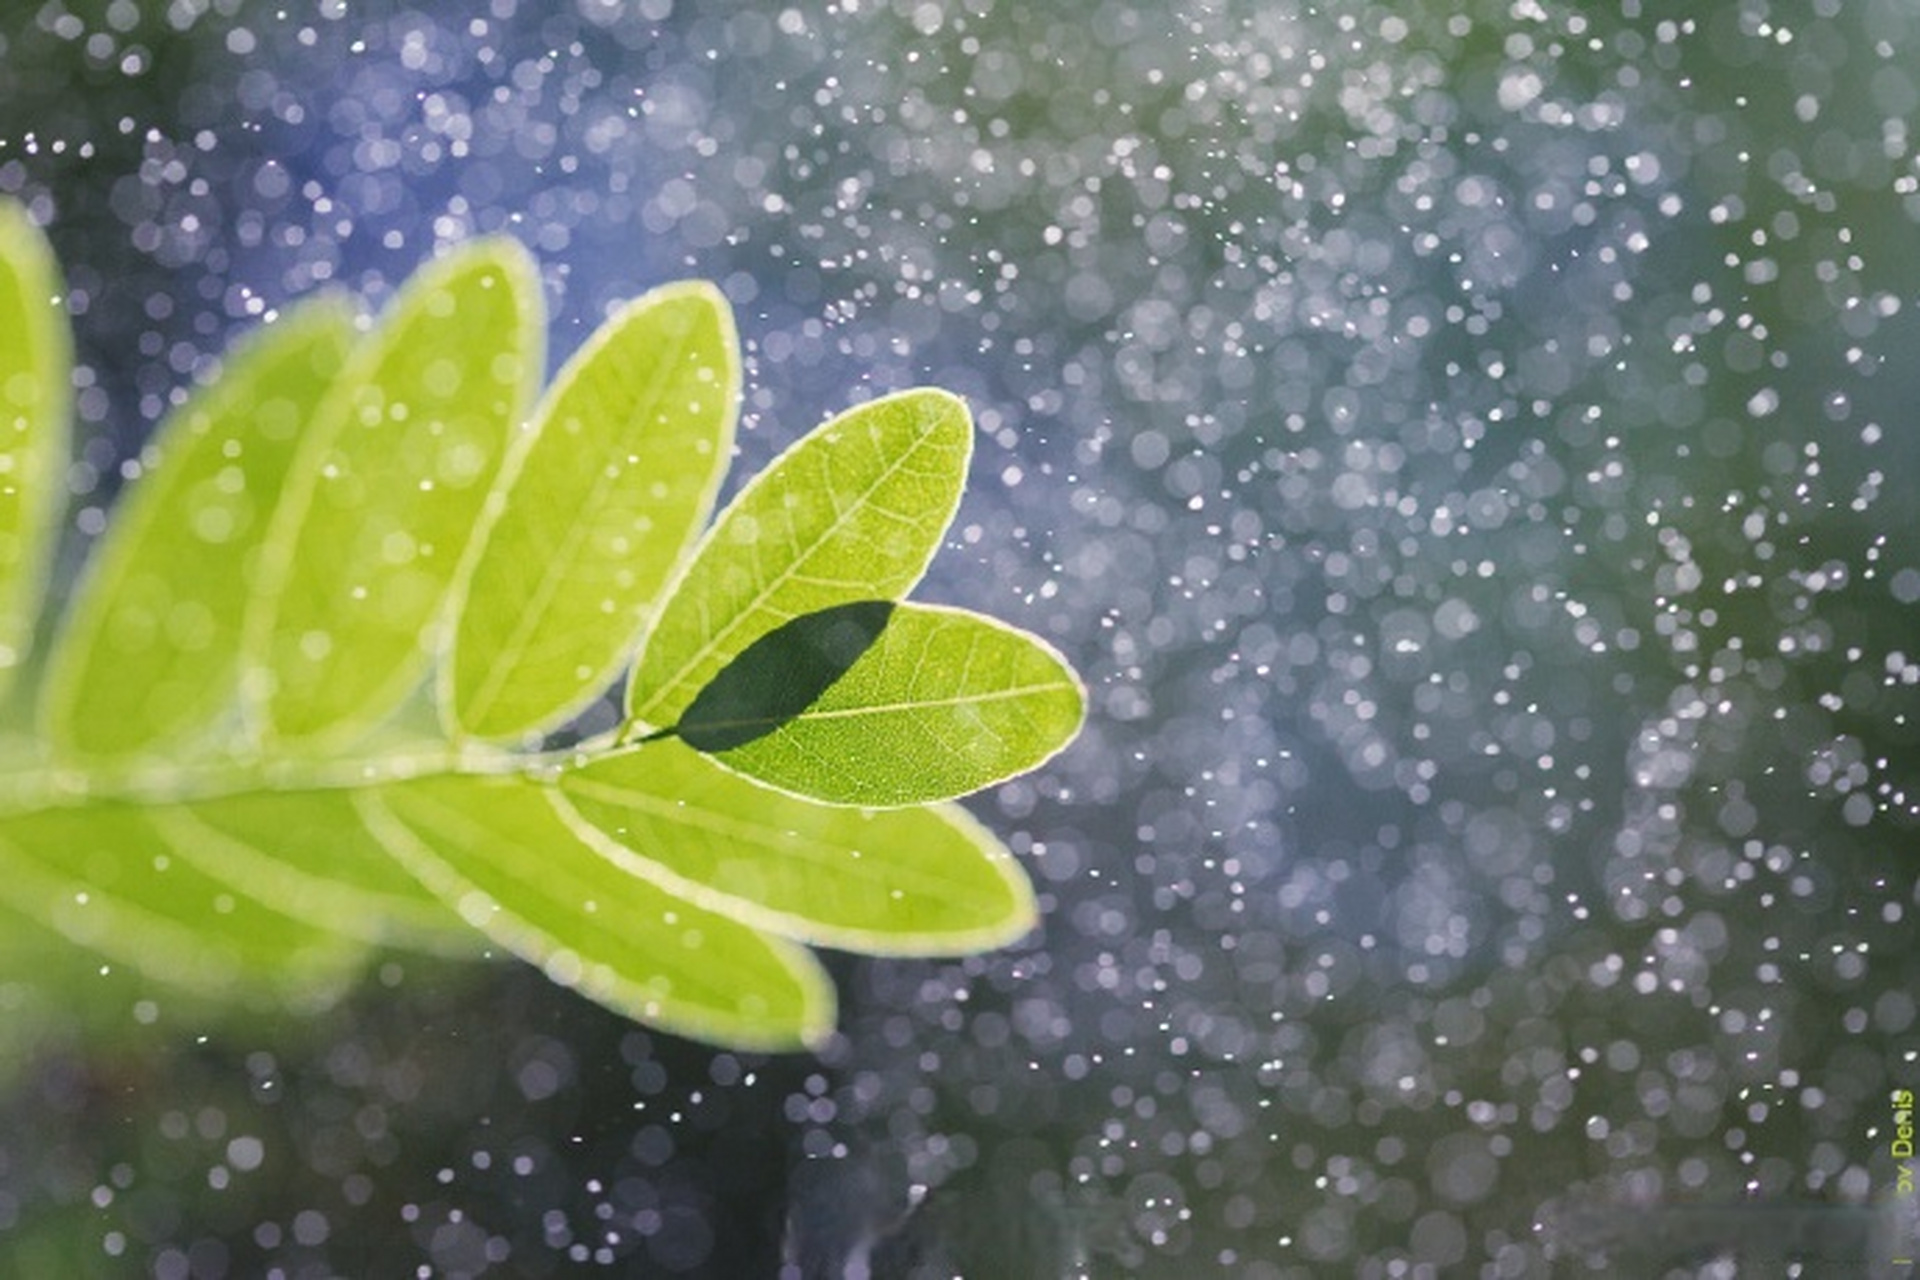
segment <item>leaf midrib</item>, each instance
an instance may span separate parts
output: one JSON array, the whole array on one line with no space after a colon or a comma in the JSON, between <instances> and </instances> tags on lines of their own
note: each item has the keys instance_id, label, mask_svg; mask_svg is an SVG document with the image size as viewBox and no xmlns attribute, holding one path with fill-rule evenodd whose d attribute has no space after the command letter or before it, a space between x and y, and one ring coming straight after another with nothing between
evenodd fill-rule
<instances>
[{"instance_id":1,"label":"leaf midrib","mask_svg":"<svg viewBox=\"0 0 1920 1280\"><path fill-rule=\"evenodd\" d=\"M783 856L793 856L816 864L843 867L849 860L852 846L724 815L689 800L683 803L663 800L648 793L629 790L616 783L576 778L559 783L561 796L575 795L619 809L633 809L650 817L663 818L721 836L730 836L761 845L778 845ZM927 892L964 886L970 882L934 875L920 869L888 863L885 868L890 883L899 887L893 876L921 881ZM710 885L679 873L659 861L657 855L622 844L639 859L662 867L668 874L725 895L725 885Z\"/></svg>"},{"instance_id":2,"label":"leaf midrib","mask_svg":"<svg viewBox=\"0 0 1920 1280\"><path fill-rule=\"evenodd\" d=\"M515 657L526 638L543 622L543 612L566 575L558 566L572 566L575 550L594 523L589 517L569 521L561 546L561 553L548 558L542 577L527 606L519 614L507 643L503 645L464 718L477 723L495 703L518 661ZM579 514L595 511L608 488L617 483L621 476L602 467L597 473L588 498L573 509ZM674 339L669 356L659 367L669 370L692 341L692 328ZM655 405L663 394L658 384L669 379L670 373L650 387L646 404ZM626 425L629 429L643 415L629 414ZM539 443L538 439L528 446L528 460ZM561 397L555 396L555 408L561 404Z\"/></svg>"},{"instance_id":3,"label":"leaf midrib","mask_svg":"<svg viewBox=\"0 0 1920 1280\"><path fill-rule=\"evenodd\" d=\"M776 729L792 723L898 714L1013 700L1036 694L1074 690L1074 685L1065 681L1055 681L986 692L920 700L866 704L841 708L811 709L792 715L723 720L703 720L698 723L699 730L744 728L770 726Z\"/></svg>"}]
</instances>

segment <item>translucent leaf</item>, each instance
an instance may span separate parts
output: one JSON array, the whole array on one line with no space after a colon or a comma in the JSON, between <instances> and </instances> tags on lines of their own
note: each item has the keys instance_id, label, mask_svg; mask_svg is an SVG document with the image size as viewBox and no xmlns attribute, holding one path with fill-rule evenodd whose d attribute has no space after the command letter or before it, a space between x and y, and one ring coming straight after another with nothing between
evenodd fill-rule
<instances>
[{"instance_id":1,"label":"translucent leaf","mask_svg":"<svg viewBox=\"0 0 1920 1280\"><path fill-rule=\"evenodd\" d=\"M0 1059L72 1004L110 1020L145 1007L150 984L167 983L170 1008L261 997L308 1008L333 996L373 946L467 955L501 944L608 1007L679 1032L746 1048L816 1044L832 1027L833 991L801 940L894 954L958 954L1018 938L1037 918L1032 889L1008 853L958 807L865 811L790 794L892 799L913 786L961 790L1038 760L1079 718L1079 687L1051 651L976 619L896 604L922 573L958 503L972 441L965 405L940 391L906 392L843 414L796 445L750 485L689 554L729 454L739 372L730 316L704 285L662 289L612 318L523 422L541 364L539 291L530 260L512 241L490 239L448 254L405 283L371 334L357 341L342 303L319 301L255 336L164 426L75 595L31 740L0 721L0 1020ZM472 740L529 740L579 712L649 627L625 734L667 724L639 748L514 760ZM43 384L29 299L53 284L18 282L45 253L15 213L0 248L14 293L0 352L23 367L0 385L21 418ZM804 756L850 732L849 759L878 783L835 781ZM20 563L46 554L45 512L2 530ZM968 647L948 642L935 617L978 631ZM715 761L756 768L790 789L772 790ZM29 464L0 452L0 487Z\"/></svg>"},{"instance_id":2,"label":"translucent leaf","mask_svg":"<svg viewBox=\"0 0 1920 1280\"><path fill-rule=\"evenodd\" d=\"M238 343L217 380L197 391L160 426L151 448L154 467L125 490L73 600L50 662L42 714L44 736L63 755L98 759L143 754L177 755L176 745L215 726L238 694L241 637L259 550L295 452L351 344L353 315L343 300L323 296Z\"/></svg>"},{"instance_id":3,"label":"translucent leaf","mask_svg":"<svg viewBox=\"0 0 1920 1280\"><path fill-rule=\"evenodd\" d=\"M624 1014L688 1035L740 1047L786 1049L815 1043L831 1029L833 992L807 952L675 896L608 860L582 842L556 811L546 786L521 778L444 777L397 784L363 793L363 805L388 847L414 874L496 942L542 968L552 978Z\"/></svg>"},{"instance_id":4,"label":"translucent leaf","mask_svg":"<svg viewBox=\"0 0 1920 1280\"><path fill-rule=\"evenodd\" d=\"M701 751L713 753L744 745L777 729L806 711L877 642L896 606L888 601L860 601L802 615L763 635L724 668L696 696L672 732L683 741Z\"/></svg>"},{"instance_id":5,"label":"translucent leaf","mask_svg":"<svg viewBox=\"0 0 1920 1280\"><path fill-rule=\"evenodd\" d=\"M104 957L170 983L228 1000L265 988L277 998L313 1002L335 994L364 953L364 945L333 928L321 928L271 909L177 856L144 807L98 801L83 808L59 808L8 816L0 831L0 902Z\"/></svg>"},{"instance_id":6,"label":"translucent leaf","mask_svg":"<svg viewBox=\"0 0 1920 1280\"><path fill-rule=\"evenodd\" d=\"M652 291L608 320L562 370L533 418L536 435L487 534L468 583L442 699L456 733L502 740L558 726L591 702L629 659L648 608L706 519L730 457L739 385L737 342L724 298L708 284L679 284Z\"/></svg>"},{"instance_id":7,"label":"translucent leaf","mask_svg":"<svg viewBox=\"0 0 1920 1280\"><path fill-rule=\"evenodd\" d=\"M811 942L879 954L956 954L1001 945L1026 934L1037 920L1027 877L994 838L957 806L876 811L821 805L763 788L717 766L680 742L665 740L597 758L561 773L558 784L568 806L607 857L719 912Z\"/></svg>"},{"instance_id":8,"label":"translucent leaf","mask_svg":"<svg viewBox=\"0 0 1920 1280\"><path fill-rule=\"evenodd\" d=\"M247 648L257 667L248 692L260 707L263 734L286 751L325 749L363 731L402 700L439 647L437 621L467 544L541 372L543 325L537 274L525 251L509 239L475 241L427 265L405 284L375 332L356 349L321 407L296 462L262 556L262 589L248 620Z\"/></svg>"},{"instance_id":9,"label":"translucent leaf","mask_svg":"<svg viewBox=\"0 0 1920 1280\"><path fill-rule=\"evenodd\" d=\"M948 393L922 389L889 396L843 413L800 440L744 488L706 535L649 633L627 695L632 734L672 725L715 674L762 635L803 614L858 600L900 598L919 580L955 510L965 481L972 430L964 403Z\"/></svg>"},{"instance_id":10,"label":"translucent leaf","mask_svg":"<svg viewBox=\"0 0 1920 1280\"><path fill-rule=\"evenodd\" d=\"M1062 657L1036 638L975 613L903 603L894 610L875 641L817 698L799 712L735 702L727 725L698 725L691 737L683 727L681 736L732 768L781 789L832 803L892 807L960 796L1035 767L1074 738L1085 714L1081 684ZM735 665L755 659L750 650ZM734 676L730 667L714 683Z\"/></svg>"},{"instance_id":11,"label":"translucent leaf","mask_svg":"<svg viewBox=\"0 0 1920 1280\"><path fill-rule=\"evenodd\" d=\"M402 868L365 826L350 790L322 790L253 792L154 809L154 821L172 849L184 860L278 910L375 945L400 947L456 956L473 956L481 950L481 938L442 902Z\"/></svg>"},{"instance_id":12,"label":"translucent leaf","mask_svg":"<svg viewBox=\"0 0 1920 1280\"><path fill-rule=\"evenodd\" d=\"M71 340L60 296L61 284L49 245L18 204L0 198L0 695L4 695L27 656L65 492L63 474L68 458Z\"/></svg>"}]
</instances>

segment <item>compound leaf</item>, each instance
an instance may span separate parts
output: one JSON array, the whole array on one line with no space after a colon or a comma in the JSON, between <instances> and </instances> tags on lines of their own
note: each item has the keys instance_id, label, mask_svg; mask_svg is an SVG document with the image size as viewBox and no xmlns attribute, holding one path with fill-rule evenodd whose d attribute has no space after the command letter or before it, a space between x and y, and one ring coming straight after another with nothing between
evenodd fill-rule
<instances>
[{"instance_id":1,"label":"compound leaf","mask_svg":"<svg viewBox=\"0 0 1920 1280\"><path fill-rule=\"evenodd\" d=\"M248 691L275 754L325 750L362 732L401 702L440 647L438 620L468 542L540 375L544 333L537 273L525 250L508 238L473 241L422 268L403 287L372 335L355 350L319 411L296 460L262 552L261 588L247 622L246 648L253 665Z\"/></svg>"},{"instance_id":2,"label":"compound leaf","mask_svg":"<svg viewBox=\"0 0 1920 1280\"><path fill-rule=\"evenodd\" d=\"M959 806L873 811L817 804L766 789L717 766L680 742L664 740L589 760L558 775L565 806L608 858L715 910L804 941L879 954L957 954L1005 944L1030 931L1037 917L1030 883L1008 853Z\"/></svg>"},{"instance_id":3,"label":"compound leaf","mask_svg":"<svg viewBox=\"0 0 1920 1280\"><path fill-rule=\"evenodd\" d=\"M150 449L151 469L126 489L72 602L50 661L42 712L42 733L64 757L88 759L177 754L175 746L212 728L238 697L241 639L260 546L295 453L351 344L353 315L343 299L322 296L241 340L216 381L198 389L163 422Z\"/></svg>"},{"instance_id":4,"label":"compound leaf","mask_svg":"<svg viewBox=\"0 0 1920 1280\"><path fill-rule=\"evenodd\" d=\"M363 809L391 852L419 879L502 946L543 969L550 977L624 1014L677 1032L742 1047L787 1050L818 1042L832 1026L833 994L817 963L806 951L679 897L617 865L583 843L557 812L546 786L528 779L449 776L398 783L362 793Z\"/></svg>"},{"instance_id":5,"label":"compound leaf","mask_svg":"<svg viewBox=\"0 0 1920 1280\"><path fill-rule=\"evenodd\" d=\"M817 1045L833 1024L833 989L801 941L885 954L960 954L1013 941L1037 920L1033 889L1008 852L958 806L899 807L967 792L1038 763L1070 738L1083 713L1079 682L1047 645L970 613L900 604L935 552L964 485L973 431L963 402L941 391L906 391L842 413L793 446L742 492L689 552L730 454L739 379L737 344L723 300L704 284L669 285L611 317L523 422L543 362L539 282L524 249L501 237L458 248L413 276L364 339L339 301L312 302L251 339L166 424L80 585L42 692L37 740L0 723L0 1011L21 1046L69 1000L141 1014L150 981L192 998L315 1006L334 996L373 946L465 955L497 943L611 1009L690 1036L751 1049ZM0 687L24 662L37 615L66 443L68 345L46 247L16 207L0 202ZM517 764L484 742L526 743L582 710L640 639L620 749L603 740Z\"/></svg>"},{"instance_id":6,"label":"compound leaf","mask_svg":"<svg viewBox=\"0 0 1920 1280\"><path fill-rule=\"evenodd\" d=\"M450 663L443 667L442 705L456 734L507 740L559 725L590 703L629 658L647 610L705 521L730 458L740 378L736 336L725 300L710 284L688 282L651 291L610 318L562 370L533 417L534 441L519 465L467 581Z\"/></svg>"},{"instance_id":7,"label":"compound leaf","mask_svg":"<svg viewBox=\"0 0 1920 1280\"><path fill-rule=\"evenodd\" d=\"M650 631L627 694L630 733L671 726L718 671L761 636L800 615L853 601L900 598L919 580L958 504L971 450L971 424L964 402L946 392L922 388L885 397L840 414L801 439L744 488L704 537Z\"/></svg>"},{"instance_id":8,"label":"compound leaf","mask_svg":"<svg viewBox=\"0 0 1920 1280\"><path fill-rule=\"evenodd\" d=\"M0 199L0 694L4 694L26 661L65 490L62 480L68 454L71 340L62 303L60 277L49 245L18 203Z\"/></svg>"}]
</instances>

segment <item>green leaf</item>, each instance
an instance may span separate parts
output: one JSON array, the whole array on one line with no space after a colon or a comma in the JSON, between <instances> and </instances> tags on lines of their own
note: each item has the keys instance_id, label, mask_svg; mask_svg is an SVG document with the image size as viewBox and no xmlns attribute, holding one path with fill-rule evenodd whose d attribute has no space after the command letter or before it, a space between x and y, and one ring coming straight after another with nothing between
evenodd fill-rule
<instances>
[{"instance_id":1,"label":"green leaf","mask_svg":"<svg viewBox=\"0 0 1920 1280\"><path fill-rule=\"evenodd\" d=\"M102 759L147 754L177 756L179 745L214 728L238 695L241 638L257 556L297 447L350 347L353 315L343 299L326 297L298 306L279 322L255 331L237 346L218 379L197 391L161 425L151 448L152 468L127 489L73 599L50 661L42 707L42 730L50 744L66 757Z\"/></svg>"},{"instance_id":2,"label":"green leaf","mask_svg":"<svg viewBox=\"0 0 1920 1280\"><path fill-rule=\"evenodd\" d=\"M688 1035L743 1047L787 1050L817 1043L832 1028L833 994L817 964L805 951L686 901L608 860L578 838L556 810L548 787L525 778L442 777L395 784L362 794L364 811L395 857L470 922L559 982L629 1016Z\"/></svg>"},{"instance_id":3,"label":"green leaf","mask_svg":"<svg viewBox=\"0 0 1920 1280\"><path fill-rule=\"evenodd\" d=\"M719 670L765 633L803 614L854 601L900 598L920 579L960 499L973 439L965 403L945 392L922 389L891 395L842 413L799 441L742 490L702 541L649 633L628 692L629 736L672 725Z\"/></svg>"},{"instance_id":4,"label":"green leaf","mask_svg":"<svg viewBox=\"0 0 1920 1280\"><path fill-rule=\"evenodd\" d=\"M169 983L223 999L236 999L264 990L279 1000L321 1004L336 994L365 951L364 945L331 928L321 928L271 909L178 856L143 806L97 801L82 808L58 808L8 816L0 831L0 903L49 927L73 943Z\"/></svg>"},{"instance_id":5,"label":"green leaf","mask_svg":"<svg viewBox=\"0 0 1920 1280\"><path fill-rule=\"evenodd\" d=\"M814 1045L831 1030L834 992L799 940L887 954L955 954L1008 942L1034 927L1033 889L1007 851L958 807L858 809L968 790L1044 759L1079 723L1080 686L1050 648L979 618L896 603L923 573L959 500L972 443L965 405L937 390L902 393L844 413L796 444L745 489L689 553L730 453L740 371L728 310L707 285L669 286L625 308L595 334L524 421L542 365L540 293L531 260L511 241L494 238L451 252L404 284L368 337L355 339L345 305L323 299L256 335L163 426L73 599L30 739L18 717L0 717L0 1032L0 1063L66 1012L151 1027L149 985L168 984L169 1010L264 998L308 1009L332 997L374 946L468 956L497 942L611 1008L678 1032L746 1048ZM65 446L66 354L45 247L15 208L0 203L0 617L0 681L21 663L33 629ZM642 637L621 734L643 745L514 758L484 742L527 743L581 711Z\"/></svg>"},{"instance_id":6,"label":"green leaf","mask_svg":"<svg viewBox=\"0 0 1920 1280\"><path fill-rule=\"evenodd\" d=\"M480 938L441 901L402 868L367 829L350 789L242 793L188 804L155 807L152 818L171 848L184 860L275 909L372 944L469 958L480 951Z\"/></svg>"},{"instance_id":7,"label":"green leaf","mask_svg":"<svg viewBox=\"0 0 1920 1280\"><path fill-rule=\"evenodd\" d=\"M63 471L68 459L71 340L60 295L62 287L49 244L17 203L0 199L0 694L4 694L27 658L64 497Z\"/></svg>"},{"instance_id":8,"label":"green leaf","mask_svg":"<svg viewBox=\"0 0 1920 1280\"><path fill-rule=\"evenodd\" d=\"M534 415L534 438L473 566L441 697L453 733L506 740L556 727L587 706L629 659L647 611L707 517L730 458L739 387L737 341L725 299L710 285L689 282L656 289L622 309L568 362Z\"/></svg>"},{"instance_id":9,"label":"green leaf","mask_svg":"<svg viewBox=\"0 0 1920 1280\"><path fill-rule=\"evenodd\" d=\"M1080 682L1060 655L1035 637L983 616L960 610L903 603L895 609L879 636L839 678L798 714L737 703L730 708L729 738L717 734L718 725L700 725L692 745L717 742L716 760L772 786L830 803L883 807L915 804L963 795L1035 767L1070 742L1084 718L1085 702Z\"/></svg>"},{"instance_id":10,"label":"green leaf","mask_svg":"<svg viewBox=\"0 0 1920 1280\"><path fill-rule=\"evenodd\" d=\"M611 861L718 912L805 941L877 954L957 954L1005 944L1029 932L1037 917L1030 883L1008 853L959 806L877 811L821 805L762 788L711 763L684 744L665 740L591 759L558 775L559 790L580 828Z\"/></svg>"},{"instance_id":11,"label":"green leaf","mask_svg":"<svg viewBox=\"0 0 1920 1280\"><path fill-rule=\"evenodd\" d=\"M741 746L777 729L808 709L877 642L896 606L889 601L859 601L800 616L763 635L724 668L696 696L671 732L689 745L709 754Z\"/></svg>"},{"instance_id":12,"label":"green leaf","mask_svg":"<svg viewBox=\"0 0 1920 1280\"><path fill-rule=\"evenodd\" d=\"M255 666L249 685L265 736L278 754L323 751L357 735L401 702L440 647L438 620L474 527L541 374L543 323L537 272L525 251L510 239L492 238L463 246L423 268L405 284L376 331L356 349L320 409L298 456L262 554L261 590L247 623L247 650Z\"/></svg>"}]
</instances>

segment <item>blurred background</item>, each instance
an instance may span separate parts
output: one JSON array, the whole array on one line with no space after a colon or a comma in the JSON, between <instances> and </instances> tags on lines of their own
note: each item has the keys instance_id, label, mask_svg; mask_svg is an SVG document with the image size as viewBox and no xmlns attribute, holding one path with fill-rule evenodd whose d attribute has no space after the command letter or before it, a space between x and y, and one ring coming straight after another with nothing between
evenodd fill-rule
<instances>
[{"instance_id":1,"label":"blurred background","mask_svg":"<svg viewBox=\"0 0 1920 1280\"><path fill-rule=\"evenodd\" d=\"M1022 946L963 962L836 960L842 1033L819 1058L720 1054L618 1020L518 966L382 960L351 999L318 1015L137 1018L114 998L13 1024L0 1099L0 1270L21 1275L1239 1276L1908 1274L1914 1214L1895 1188L1892 1092L1920 1081L1913 919L1920 882L1920 361L1920 10L1903 1L1320 4L850 0L785 8L710 0L438 1L45 0L0 17L0 186L47 227L67 274L79 359L69 576L147 432L238 330L321 284L347 285L374 307L437 246L504 229L543 263L557 366L612 304L674 277L715 279L735 303L749 360L738 481L821 417L888 389L933 382L966 395L980 427L972 489L922 596L985 610L1050 637L1090 680L1093 720L1069 754L970 803L1019 853L1044 894L1045 926ZM14 937L1 995L25 1005L46 950Z\"/></svg>"}]
</instances>

